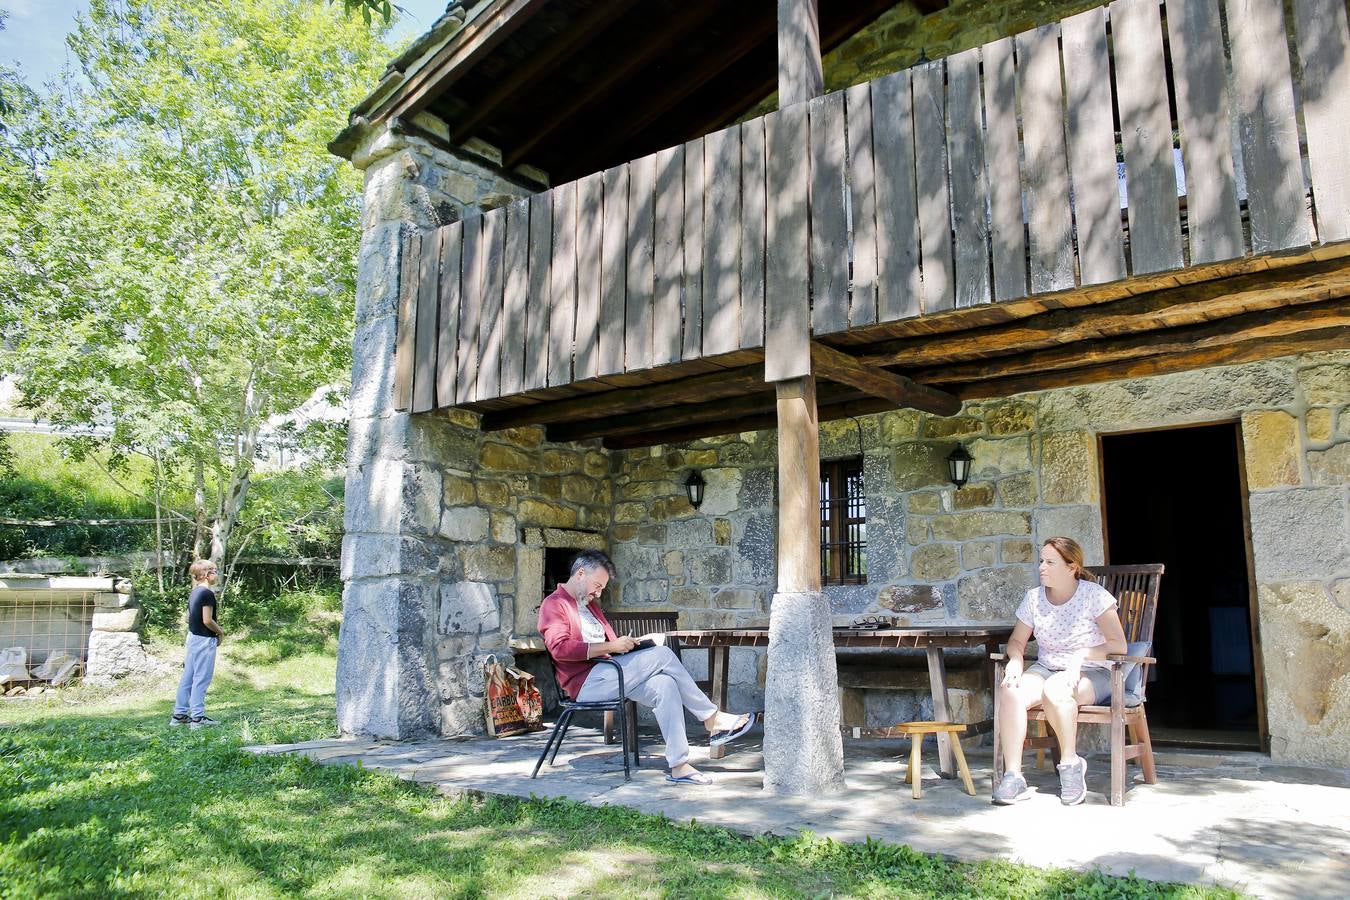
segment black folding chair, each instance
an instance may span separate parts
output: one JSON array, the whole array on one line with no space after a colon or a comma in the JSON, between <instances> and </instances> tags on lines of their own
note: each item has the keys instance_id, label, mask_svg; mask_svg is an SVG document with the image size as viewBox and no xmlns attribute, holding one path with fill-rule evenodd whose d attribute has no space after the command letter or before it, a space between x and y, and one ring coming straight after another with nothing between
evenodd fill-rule
<instances>
[{"instance_id":1,"label":"black folding chair","mask_svg":"<svg viewBox=\"0 0 1350 900\"><path fill-rule=\"evenodd\" d=\"M535 766L531 777L535 778L546 756L551 767L570 724L571 716L578 711L604 711L613 712L617 719L619 732L622 737L622 746L625 780L630 780L629 752L631 747L632 767L639 767L639 748L636 724L636 707L634 702L626 697L623 672L618 663L612 659L596 658L595 663L613 666L617 670L618 684L618 694L616 699L584 702L570 699L562 688L554 664L554 681L559 706L562 710L545 746Z\"/></svg>"}]
</instances>

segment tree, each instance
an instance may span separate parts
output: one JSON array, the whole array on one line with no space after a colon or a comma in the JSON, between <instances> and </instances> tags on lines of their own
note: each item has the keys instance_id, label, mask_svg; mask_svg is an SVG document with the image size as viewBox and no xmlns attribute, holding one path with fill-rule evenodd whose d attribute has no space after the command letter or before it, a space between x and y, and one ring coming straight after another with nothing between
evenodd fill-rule
<instances>
[{"instance_id":1,"label":"tree","mask_svg":"<svg viewBox=\"0 0 1350 900\"><path fill-rule=\"evenodd\" d=\"M61 425L111 424L113 436L99 443L116 463L137 452L152 458L165 481L191 488L195 552L221 565L248 495L262 433L270 418L296 409L324 385L343 386L349 376L355 254L359 235L359 177L324 149L390 55L382 26L371 28L309 0L179 0L95 0L68 40L88 84L69 79L5 137L4 160L16 160L30 192L0 191L0 326L7 349L0 349L0 372L16 374L24 404Z\"/></svg>"}]
</instances>

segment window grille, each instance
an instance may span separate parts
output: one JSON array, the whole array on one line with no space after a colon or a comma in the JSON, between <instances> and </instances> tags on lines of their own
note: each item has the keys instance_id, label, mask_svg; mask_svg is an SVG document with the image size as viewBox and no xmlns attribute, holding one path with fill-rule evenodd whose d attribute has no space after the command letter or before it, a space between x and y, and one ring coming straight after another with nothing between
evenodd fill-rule
<instances>
[{"instance_id":1,"label":"window grille","mask_svg":"<svg viewBox=\"0 0 1350 900\"><path fill-rule=\"evenodd\" d=\"M866 542L866 504L862 461L860 457L821 462L820 506L822 583L827 584L861 584L866 582L867 565Z\"/></svg>"}]
</instances>

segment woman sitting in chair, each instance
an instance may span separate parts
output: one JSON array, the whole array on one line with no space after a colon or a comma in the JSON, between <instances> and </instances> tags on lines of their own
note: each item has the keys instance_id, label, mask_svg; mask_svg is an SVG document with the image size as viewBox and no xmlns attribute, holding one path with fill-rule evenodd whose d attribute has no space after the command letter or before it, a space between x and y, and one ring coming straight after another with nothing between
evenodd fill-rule
<instances>
[{"instance_id":1,"label":"woman sitting in chair","mask_svg":"<svg viewBox=\"0 0 1350 900\"><path fill-rule=\"evenodd\" d=\"M993 792L993 803L1008 806L1030 795L1021 765L1029 709L1041 705L1060 746L1060 798L1065 805L1077 805L1085 799L1086 761L1076 754L1076 732L1079 706L1110 702L1110 670L1103 664L1109 654L1125 653L1127 646L1114 597L1095 582L1083 566L1084 554L1079 544L1069 537L1052 537L1042 544L1039 567L1040 587L1028 590L1016 614L1018 620L1007 646L1007 666L999 690L998 722L1006 772ZM1023 657L1028 639L1034 634L1039 648L1038 658L1026 667Z\"/></svg>"}]
</instances>

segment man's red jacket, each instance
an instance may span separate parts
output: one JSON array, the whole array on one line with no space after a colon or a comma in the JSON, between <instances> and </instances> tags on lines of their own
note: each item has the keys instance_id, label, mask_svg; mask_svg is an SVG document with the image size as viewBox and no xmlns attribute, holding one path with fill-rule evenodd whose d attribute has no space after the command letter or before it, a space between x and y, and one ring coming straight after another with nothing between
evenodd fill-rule
<instances>
[{"instance_id":1,"label":"man's red jacket","mask_svg":"<svg viewBox=\"0 0 1350 900\"><path fill-rule=\"evenodd\" d=\"M595 663L587 657L587 642L583 639L577 600L560 583L554 592L544 599L539 612L538 627L553 661L562 689L570 697L575 699ZM591 612L603 627L607 641L615 640L616 634L598 603L592 602L590 606Z\"/></svg>"}]
</instances>

